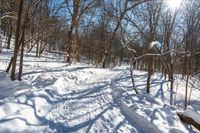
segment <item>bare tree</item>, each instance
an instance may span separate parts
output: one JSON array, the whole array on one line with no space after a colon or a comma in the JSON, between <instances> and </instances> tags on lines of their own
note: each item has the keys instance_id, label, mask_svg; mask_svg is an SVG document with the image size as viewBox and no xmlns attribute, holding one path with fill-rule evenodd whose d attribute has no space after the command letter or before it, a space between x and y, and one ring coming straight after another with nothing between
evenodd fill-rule
<instances>
[{"instance_id":1,"label":"bare tree","mask_svg":"<svg viewBox=\"0 0 200 133\"><path fill-rule=\"evenodd\" d=\"M67 7L67 9L70 15L71 19L71 20L68 33L68 44L67 51L66 51L68 55L67 58L67 62L71 64L73 59L76 54L77 48L77 43L75 43L75 40L78 34L78 27L80 20L83 16L86 11L94 6L95 2L94 0L89 1L75 0L69 1L71 0L65 0ZM72 7L70 7L70 4L72 4Z\"/></svg>"},{"instance_id":2,"label":"bare tree","mask_svg":"<svg viewBox=\"0 0 200 133\"><path fill-rule=\"evenodd\" d=\"M125 0L122 7L119 5L122 5L120 2L122 1L117 1L116 4L115 11L116 9L116 15L115 13L114 18L116 18L116 23L113 29L114 29L110 39L107 42L107 46L104 50L104 55L102 61L102 67L105 68L108 62L108 57L110 56L110 52L112 47L112 42L114 39L117 32L120 27L120 25L124 17L127 12L141 4L152 0L144 0L137 2L131 2L131 4L129 7L130 2L129 4L129 0L126 0L126 2ZM117 3L118 2L118 5ZM118 7L119 6L121 7Z\"/></svg>"},{"instance_id":3,"label":"bare tree","mask_svg":"<svg viewBox=\"0 0 200 133\"><path fill-rule=\"evenodd\" d=\"M15 80L15 72L16 68L17 56L19 48L20 43L19 45L20 32L21 20L21 19L23 8L23 0L20 0L18 10L18 16L16 30L15 37L14 52L12 59L13 58L12 60L11 58L12 62L11 77L12 80Z\"/></svg>"}]
</instances>

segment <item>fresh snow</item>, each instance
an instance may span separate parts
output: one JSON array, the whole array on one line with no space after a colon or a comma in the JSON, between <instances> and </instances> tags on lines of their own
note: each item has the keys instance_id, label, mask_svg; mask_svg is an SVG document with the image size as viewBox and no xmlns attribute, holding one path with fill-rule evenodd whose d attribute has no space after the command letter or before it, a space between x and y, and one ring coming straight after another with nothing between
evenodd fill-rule
<instances>
[{"instance_id":1,"label":"fresh snow","mask_svg":"<svg viewBox=\"0 0 200 133\"><path fill-rule=\"evenodd\" d=\"M175 83L175 87L174 94L176 102L176 106L169 106L169 94L168 82L159 74L155 73L152 78L150 95L145 93L146 79L147 72L134 70L136 86L141 94L136 95L132 87L131 79L128 65L107 69L96 68L82 63L78 63L67 66L62 56L54 54L46 53L42 57L38 58L34 57L34 53L26 54L24 61L24 68L23 81L11 81L8 74L4 72L12 55L12 51L3 49L3 51L0 55L0 132L18 132L23 133L32 132L36 133L41 132L49 133L62 132L75 132L79 133L88 132L106 132L127 133L131 132L136 133L146 132L153 133L182 133L195 132L192 127L182 123L176 114L178 109L183 109L184 93L184 80L178 77ZM198 81L193 84L194 87L190 86L191 95L191 99L190 105L197 110L200 110L198 98L200 99L198 87L199 83Z\"/></svg>"}]
</instances>

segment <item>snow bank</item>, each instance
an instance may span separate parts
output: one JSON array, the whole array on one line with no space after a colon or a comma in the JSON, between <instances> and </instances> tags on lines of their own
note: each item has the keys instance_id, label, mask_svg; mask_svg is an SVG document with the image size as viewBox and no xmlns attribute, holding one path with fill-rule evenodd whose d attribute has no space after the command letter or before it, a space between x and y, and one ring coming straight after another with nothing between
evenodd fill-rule
<instances>
[{"instance_id":1,"label":"snow bank","mask_svg":"<svg viewBox=\"0 0 200 133\"><path fill-rule=\"evenodd\" d=\"M153 133L188 133L188 131L185 126L181 123L179 118L176 113L176 109L172 106L170 106L163 104L161 100L153 98L148 94L135 95L131 95L131 97L126 96L128 97L122 95L122 90L121 90L114 92L113 97L114 99L124 114L141 129L142 132ZM125 92L128 93L130 92Z\"/></svg>"},{"instance_id":2,"label":"snow bank","mask_svg":"<svg viewBox=\"0 0 200 133\"><path fill-rule=\"evenodd\" d=\"M196 122L200 124L200 114L196 111L192 108L194 107L188 106L186 110L184 111L183 115L186 116L190 117L191 118Z\"/></svg>"},{"instance_id":3,"label":"snow bank","mask_svg":"<svg viewBox=\"0 0 200 133\"><path fill-rule=\"evenodd\" d=\"M153 124L149 122L144 118L130 109L128 106L122 103L120 103L119 106L124 113L126 114L129 119L130 119L139 126L142 131L146 133L148 132L149 133L162 133L160 129Z\"/></svg>"}]
</instances>

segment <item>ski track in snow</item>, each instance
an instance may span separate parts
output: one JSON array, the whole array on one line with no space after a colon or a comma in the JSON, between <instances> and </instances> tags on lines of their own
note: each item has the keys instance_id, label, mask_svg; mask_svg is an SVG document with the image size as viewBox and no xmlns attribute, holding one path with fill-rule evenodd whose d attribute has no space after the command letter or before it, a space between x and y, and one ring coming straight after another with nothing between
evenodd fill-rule
<instances>
[{"instance_id":1,"label":"ski track in snow","mask_svg":"<svg viewBox=\"0 0 200 133\"><path fill-rule=\"evenodd\" d=\"M184 128L186 133L188 129L179 122L173 122L179 119L167 114L162 114L162 112L167 111L171 112L172 108L164 109L163 101L167 101L166 97L160 93L165 90L164 86L165 82L162 80L157 81L156 78L152 80L152 86L160 86L160 88L154 95L162 100L156 100L143 94L141 97L137 97L134 93L131 82L129 71L126 66L110 69L101 69L88 66L84 64L75 64L71 66L66 66L64 62L57 63L61 57L56 57L49 55L45 55L48 57L36 58L30 54L25 58L24 65L24 81L20 82L16 81L12 82L9 81L9 76L4 72L7 62L11 54L4 52L3 59L1 55L0 58L2 60L0 68L0 92L0 132L44 132L48 133L59 132L75 132L79 133L88 132L94 132L103 133L101 132L127 133L131 132L136 133L146 131L150 129L156 130L155 126L160 125L159 121L163 119L163 123L169 125L163 127L163 131L170 133L179 133L184 131L177 128ZM145 72L137 72L136 70L135 77L137 82L136 86L142 92L145 82ZM155 118L159 120L152 123L154 124L147 127L144 126L152 121L151 120ZM141 126L145 120L146 124L142 127ZM169 123L164 122L168 119ZM14 124L17 128L13 128ZM6 89L5 86L9 86ZM134 104L138 102L140 104ZM155 113L161 113L158 115Z\"/></svg>"}]
</instances>

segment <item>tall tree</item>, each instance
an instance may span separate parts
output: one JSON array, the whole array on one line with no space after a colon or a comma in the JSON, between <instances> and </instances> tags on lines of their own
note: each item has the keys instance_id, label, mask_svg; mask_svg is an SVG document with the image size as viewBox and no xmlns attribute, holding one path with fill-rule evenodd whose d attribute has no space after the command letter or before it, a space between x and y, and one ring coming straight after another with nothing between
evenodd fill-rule
<instances>
[{"instance_id":1,"label":"tall tree","mask_svg":"<svg viewBox=\"0 0 200 133\"><path fill-rule=\"evenodd\" d=\"M77 50L77 44L75 42L76 36L78 33L78 27L80 20L86 11L94 6L95 2L94 0L85 1L81 0L65 0L67 7L68 13L70 14L71 20L68 33L68 44L66 52L67 52L67 62L71 64L73 60L75 57ZM70 6L72 3L72 7Z\"/></svg>"},{"instance_id":2,"label":"tall tree","mask_svg":"<svg viewBox=\"0 0 200 133\"><path fill-rule=\"evenodd\" d=\"M18 16L16 30L15 36L14 51L12 62L11 77L12 80L15 80L15 74L16 68L17 56L19 48L20 43L19 45L20 32L21 24L21 19L23 8L23 0L21 0L19 1L18 12Z\"/></svg>"}]
</instances>

